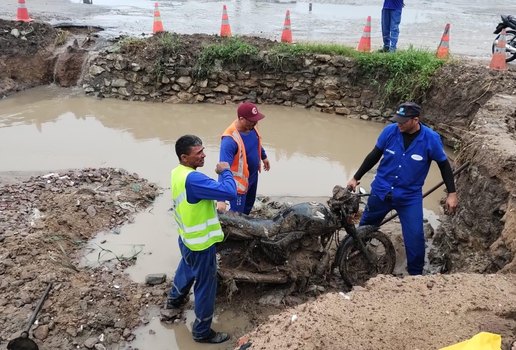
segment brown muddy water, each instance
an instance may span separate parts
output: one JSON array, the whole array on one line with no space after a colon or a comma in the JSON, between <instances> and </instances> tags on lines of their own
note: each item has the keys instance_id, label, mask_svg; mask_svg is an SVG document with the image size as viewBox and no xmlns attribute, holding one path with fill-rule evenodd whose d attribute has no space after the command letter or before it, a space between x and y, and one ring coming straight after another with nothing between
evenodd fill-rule
<instances>
[{"instance_id":1,"label":"brown muddy water","mask_svg":"<svg viewBox=\"0 0 516 350\"><path fill-rule=\"evenodd\" d=\"M134 222L112 232L99 233L85 251L84 264L93 265L118 255L131 256L138 253L137 263L126 271L136 282L143 282L148 273L166 273L170 279L180 258L175 225L170 215L169 172L178 163L173 148L175 140L183 134L194 133L203 139L207 155L205 167L198 169L213 177L218 155L220 134L236 117L236 106L203 105L180 105L102 100L83 96L81 92L53 87L41 87L22 92L0 101L0 175L21 172L54 172L64 169L90 167L119 167L136 173L165 188L150 210L137 215ZM271 165L271 170L260 175L258 193L281 200L296 201L312 200L325 201L336 184L344 185L357 169L365 156L373 147L383 124L345 118L304 109L264 105L259 107L267 117L258 124ZM157 317L159 310L149 310L151 322L138 331L134 347L161 349L195 349L197 345L192 342L189 328L193 318L193 311L189 311L187 323L169 326L161 325ZM248 326L248 320L228 310L220 313L214 323L217 330L234 331ZM438 202L443 193L440 189L425 199L425 217L432 219L439 210ZM434 163L427 181L426 190L441 180L438 168ZM368 190L374 174L370 173L363 178L362 185Z\"/></svg>"}]
</instances>

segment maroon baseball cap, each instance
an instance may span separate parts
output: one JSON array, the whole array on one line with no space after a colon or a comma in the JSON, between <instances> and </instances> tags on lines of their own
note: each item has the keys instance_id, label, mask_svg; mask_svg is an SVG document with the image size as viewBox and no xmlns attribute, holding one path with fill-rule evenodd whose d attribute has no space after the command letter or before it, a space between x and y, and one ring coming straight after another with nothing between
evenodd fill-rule
<instances>
[{"instance_id":1,"label":"maroon baseball cap","mask_svg":"<svg viewBox=\"0 0 516 350\"><path fill-rule=\"evenodd\" d=\"M266 117L265 116L259 112L256 105L250 102L245 102L241 104L240 104L238 108L237 113L238 117L241 117L253 122L257 122L262 119Z\"/></svg>"}]
</instances>

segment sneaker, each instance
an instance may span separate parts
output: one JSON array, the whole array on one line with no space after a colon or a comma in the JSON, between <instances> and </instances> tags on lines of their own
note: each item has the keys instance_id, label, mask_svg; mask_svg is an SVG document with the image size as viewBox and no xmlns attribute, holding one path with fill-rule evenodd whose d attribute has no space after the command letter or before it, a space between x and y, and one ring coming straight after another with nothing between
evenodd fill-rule
<instances>
[{"instance_id":1,"label":"sneaker","mask_svg":"<svg viewBox=\"0 0 516 350\"><path fill-rule=\"evenodd\" d=\"M377 52L382 53L384 53L389 52L389 48L386 48L384 47L378 50L377 51Z\"/></svg>"},{"instance_id":2,"label":"sneaker","mask_svg":"<svg viewBox=\"0 0 516 350\"><path fill-rule=\"evenodd\" d=\"M193 337L194 341L201 343L216 344L222 343L230 339L230 335L228 333L220 332L215 332L215 331L211 329L210 332L209 336L204 338L194 338Z\"/></svg>"}]
</instances>

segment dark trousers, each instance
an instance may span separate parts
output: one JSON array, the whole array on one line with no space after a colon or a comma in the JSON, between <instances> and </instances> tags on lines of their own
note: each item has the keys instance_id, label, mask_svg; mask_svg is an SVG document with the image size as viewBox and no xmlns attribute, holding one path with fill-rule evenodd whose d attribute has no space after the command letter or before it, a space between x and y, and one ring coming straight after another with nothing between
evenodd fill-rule
<instances>
[{"instance_id":1,"label":"dark trousers","mask_svg":"<svg viewBox=\"0 0 516 350\"><path fill-rule=\"evenodd\" d=\"M194 287L195 309L196 318L192 327L192 334L195 340L205 338L210 335L211 325L214 311L217 283L216 248L214 245L203 251L193 251L187 248L179 237L178 240L182 258L176 271L172 287L169 293L169 298L173 300L179 301L186 298L192 286Z\"/></svg>"},{"instance_id":2,"label":"dark trousers","mask_svg":"<svg viewBox=\"0 0 516 350\"><path fill-rule=\"evenodd\" d=\"M252 209L254 205L256 198L258 181L258 177L256 174L255 181L251 177L249 183L248 190L246 194L238 194L236 199L230 202L230 209L231 211L243 213L248 215Z\"/></svg>"}]
</instances>

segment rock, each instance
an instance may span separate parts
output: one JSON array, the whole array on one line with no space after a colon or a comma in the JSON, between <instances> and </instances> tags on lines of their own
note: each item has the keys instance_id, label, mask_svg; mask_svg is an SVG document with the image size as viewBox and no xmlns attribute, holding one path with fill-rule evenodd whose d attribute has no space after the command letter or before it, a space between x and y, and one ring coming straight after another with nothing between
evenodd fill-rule
<instances>
[{"instance_id":1,"label":"rock","mask_svg":"<svg viewBox=\"0 0 516 350\"><path fill-rule=\"evenodd\" d=\"M72 327L68 327L65 332L72 337L76 337L78 333L76 329Z\"/></svg>"},{"instance_id":2,"label":"rock","mask_svg":"<svg viewBox=\"0 0 516 350\"><path fill-rule=\"evenodd\" d=\"M115 322L114 327L118 329L125 329L126 327L126 321L124 320L120 320Z\"/></svg>"},{"instance_id":3,"label":"rock","mask_svg":"<svg viewBox=\"0 0 516 350\"><path fill-rule=\"evenodd\" d=\"M131 333L130 329L126 328L125 328L122 335L123 338L128 338L131 334Z\"/></svg>"},{"instance_id":4,"label":"rock","mask_svg":"<svg viewBox=\"0 0 516 350\"><path fill-rule=\"evenodd\" d=\"M106 348L103 344L99 343L97 343L96 345L95 343L95 347L94 345L95 350L106 350Z\"/></svg>"},{"instance_id":5,"label":"rock","mask_svg":"<svg viewBox=\"0 0 516 350\"><path fill-rule=\"evenodd\" d=\"M147 275L145 279L145 283L149 285L156 285L164 283L166 280L166 274L162 273L158 273L156 274L151 274Z\"/></svg>"},{"instance_id":6,"label":"rock","mask_svg":"<svg viewBox=\"0 0 516 350\"><path fill-rule=\"evenodd\" d=\"M93 76L96 76L100 74L106 70L102 67L96 65L92 65L89 69L89 74Z\"/></svg>"},{"instance_id":7,"label":"rock","mask_svg":"<svg viewBox=\"0 0 516 350\"><path fill-rule=\"evenodd\" d=\"M181 316L182 312L182 310L178 308L179 309L161 309L160 312L160 320L163 321L173 321Z\"/></svg>"},{"instance_id":8,"label":"rock","mask_svg":"<svg viewBox=\"0 0 516 350\"><path fill-rule=\"evenodd\" d=\"M215 92L229 93L229 88L228 86L224 84L221 84L219 85L212 90Z\"/></svg>"},{"instance_id":9,"label":"rock","mask_svg":"<svg viewBox=\"0 0 516 350\"><path fill-rule=\"evenodd\" d=\"M42 326L38 326L33 332L34 339L35 338L39 340L43 340L47 338L49 333L49 329L47 325L40 325Z\"/></svg>"},{"instance_id":10,"label":"rock","mask_svg":"<svg viewBox=\"0 0 516 350\"><path fill-rule=\"evenodd\" d=\"M84 342L84 346L89 349L93 349L98 342L98 338L96 337L90 337Z\"/></svg>"},{"instance_id":11,"label":"rock","mask_svg":"<svg viewBox=\"0 0 516 350\"><path fill-rule=\"evenodd\" d=\"M176 80L176 83L184 89L185 89L189 88L192 84L192 78L188 76L182 76Z\"/></svg>"},{"instance_id":12,"label":"rock","mask_svg":"<svg viewBox=\"0 0 516 350\"><path fill-rule=\"evenodd\" d=\"M127 80L120 78L116 78L118 79L114 79L111 84L112 87L123 87L127 86L128 82Z\"/></svg>"},{"instance_id":13,"label":"rock","mask_svg":"<svg viewBox=\"0 0 516 350\"><path fill-rule=\"evenodd\" d=\"M345 107L337 107L339 108L335 108L335 113L339 115L349 115L351 111L347 108Z\"/></svg>"},{"instance_id":14,"label":"rock","mask_svg":"<svg viewBox=\"0 0 516 350\"><path fill-rule=\"evenodd\" d=\"M20 31L18 29L14 28L11 31L11 35L12 35L17 38L20 36Z\"/></svg>"},{"instance_id":15,"label":"rock","mask_svg":"<svg viewBox=\"0 0 516 350\"><path fill-rule=\"evenodd\" d=\"M86 212L87 212L89 216L93 217L96 216L96 212L97 214L95 207L92 205L91 205L87 207Z\"/></svg>"}]
</instances>

